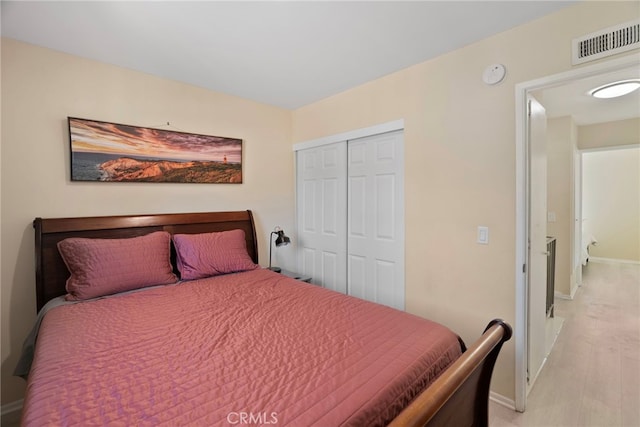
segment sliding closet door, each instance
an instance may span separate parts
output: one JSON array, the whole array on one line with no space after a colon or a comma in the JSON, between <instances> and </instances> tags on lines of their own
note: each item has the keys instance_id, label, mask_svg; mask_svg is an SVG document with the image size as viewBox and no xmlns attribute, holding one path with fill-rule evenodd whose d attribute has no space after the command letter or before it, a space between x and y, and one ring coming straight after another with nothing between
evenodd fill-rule
<instances>
[{"instance_id":1,"label":"sliding closet door","mask_svg":"<svg viewBox=\"0 0 640 427\"><path fill-rule=\"evenodd\" d=\"M399 131L348 141L348 223L347 260L348 294L403 310L404 310L404 232L403 133Z\"/></svg>"},{"instance_id":2,"label":"sliding closet door","mask_svg":"<svg viewBox=\"0 0 640 427\"><path fill-rule=\"evenodd\" d=\"M312 282L346 294L346 216L346 141L304 150L297 152L297 225L298 232L297 241L299 258L298 263L301 273L312 277Z\"/></svg>"}]
</instances>

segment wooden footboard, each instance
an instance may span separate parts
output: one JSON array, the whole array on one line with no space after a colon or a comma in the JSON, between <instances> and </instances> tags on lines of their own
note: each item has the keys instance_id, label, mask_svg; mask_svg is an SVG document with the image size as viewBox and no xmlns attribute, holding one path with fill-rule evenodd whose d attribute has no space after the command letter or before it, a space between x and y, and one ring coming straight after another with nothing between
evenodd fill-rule
<instances>
[{"instance_id":1,"label":"wooden footboard","mask_svg":"<svg viewBox=\"0 0 640 427\"><path fill-rule=\"evenodd\" d=\"M473 426L488 426L488 410L490 381L494 365L503 343L511 338L512 332L511 326L501 320L497 319L490 322L482 336L469 347L467 351L390 423L392 427L409 426L454 426L458 427Z\"/></svg>"}]
</instances>

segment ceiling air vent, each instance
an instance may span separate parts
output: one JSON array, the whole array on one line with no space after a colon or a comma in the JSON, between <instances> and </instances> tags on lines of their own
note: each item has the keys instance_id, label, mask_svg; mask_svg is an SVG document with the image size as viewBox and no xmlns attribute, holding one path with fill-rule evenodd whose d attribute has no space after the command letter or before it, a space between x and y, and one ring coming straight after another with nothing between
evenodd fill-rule
<instances>
[{"instance_id":1,"label":"ceiling air vent","mask_svg":"<svg viewBox=\"0 0 640 427\"><path fill-rule=\"evenodd\" d=\"M633 49L640 48L640 20L636 20L598 31L573 40L572 47L572 63L575 65L613 55Z\"/></svg>"}]
</instances>

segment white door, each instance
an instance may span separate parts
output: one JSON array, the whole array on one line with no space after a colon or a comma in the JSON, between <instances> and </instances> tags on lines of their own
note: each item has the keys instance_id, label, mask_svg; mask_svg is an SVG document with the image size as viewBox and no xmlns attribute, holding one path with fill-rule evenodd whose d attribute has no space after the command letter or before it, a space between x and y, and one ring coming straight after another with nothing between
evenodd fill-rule
<instances>
[{"instance_id":1,"label":"white door","mask_svg":"<svg viewBox=\"0 0 640 427\"><path fill-rule=\"evenodd\" d=\"M582 228L583 228L582 213L582 155L577 149L574 153L574 200L573 204L574 222L574 239L573 252L572 275L570 295L573 295L576 289L582 282L582 265L583 247L582 243L583 239Z\"/></svg>"},{"instance_id":2,"label":"white door","mask_svg":"<svg viewBox=\"0 0 640 427\"><path fill-rule=\"evenodd\" d=\"M346 141L309 149L297 151L297 212L298 234L296 243L298 247L298 267L303 274L311 276L314 283L346 294L346 162Z\"/></svg>"},{"instance_id":3,"label":"white door","mask_svg":"<svg viewBox=\"0 0 640 427\"><path fill-rule=\"evenodd\" d=\"M533 385L534 380L542 366L546 353L546 291L547 269L547 246L546 242L547 228L547 188L546 113L544 107L530 95L528 102L529 108L529 165L528 178L529 192L528 209L529 213L528 236L528 302L528 367L529 387Z\"/></svg>"},{"instance_id":4,"label":"white door","mask_svg":"<svg viewBox=\"0 0 640 427\"><path fill-rule=\"evenodd\" d=\"M403 180L403 132L397 131L348 141L348 197L347 288L350 295L404 310L404 219Z\"/></svg>"}]
</instances>

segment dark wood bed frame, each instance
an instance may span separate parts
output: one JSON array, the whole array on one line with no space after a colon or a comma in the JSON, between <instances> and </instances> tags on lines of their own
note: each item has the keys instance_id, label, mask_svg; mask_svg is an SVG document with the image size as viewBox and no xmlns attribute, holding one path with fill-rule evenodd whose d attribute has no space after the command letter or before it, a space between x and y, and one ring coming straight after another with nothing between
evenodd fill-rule
<instances>
[{"instance_id":1,"label":"dark wood bed frame","mask_svg":"<svg viewBox=\"0 0 640 427\"><path fill-rule=\"evenodd\" d=\"M35 237L36 281L37 309L41 309L48 300L66 294L65 286L69 273L57 249L57 242L70 237L101 238L128 238L163 230L172 234L216 232L241 228L245 233L248 252L254 262L258 262L257 242L252 212L248 211L112 216L72 218L34 219ZM395 427L406 426L488 426L489 387L493 368L503 343L511 338L511 326L501 320L492 320L481 337L468 348L466 352L394 419L390 425ZM175 267L175 254L172 253L172 262Z\"/></svg>"}]
</instances>

